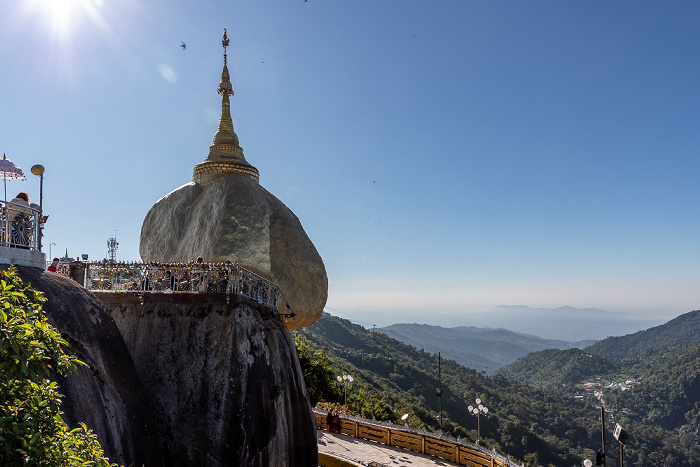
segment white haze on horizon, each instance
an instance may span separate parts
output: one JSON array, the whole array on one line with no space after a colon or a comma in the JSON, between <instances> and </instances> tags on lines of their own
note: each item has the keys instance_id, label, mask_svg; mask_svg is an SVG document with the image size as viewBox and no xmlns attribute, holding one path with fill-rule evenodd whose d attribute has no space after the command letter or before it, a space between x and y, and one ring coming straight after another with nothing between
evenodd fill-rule
<instances>
[{"instance_id":1,"label":"white haze on horizon","mask_svg":"<svg viewBox=\"0 0 700 467\"><path fill-rule=\"evenodd\" d=\"M573 308L567 311L557 310L547 307L506 306L477 308L473 310L431 310L411 308L385 310L373 309L363 309L349 310L345 307L337 308L328 305L325 310L328 314L349 320L368 329L386 327L393 324L406 323L425 324L446 327L471 326L486 328L501 328L534 335L545 338L575 341L590 339L598 340L610 336L624 335L662 324L680 315L693 310L664 307L618 307L610 310Z\"/></svg>"}]
</instances>

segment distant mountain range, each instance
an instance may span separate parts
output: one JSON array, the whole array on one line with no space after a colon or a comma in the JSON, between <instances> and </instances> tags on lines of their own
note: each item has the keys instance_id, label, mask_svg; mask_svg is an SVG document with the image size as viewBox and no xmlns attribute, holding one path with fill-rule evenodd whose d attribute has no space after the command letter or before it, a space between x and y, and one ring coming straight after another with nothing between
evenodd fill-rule
<instances>
[{"instance_id":1,"label":"distant mountain range","mask_svg":"<svg viewBox=\"0 0 700 467\"><path fill-rule=\"evenodd\" d=\"M626 391L607 390L603 396L606 406L623 426L633 426L637 432L642 432L641 424L656 430L660 427L672 433L657 432L657 436L665 437L667 442L674 442L671 438L678 439L686 453L695 459L694 463L671 458L665 460L664 465L700 465L700 363L700 309L682 315L662 325L632 334L618 337L610 337L582 350L547 350L530 354L499 370L498 375L563 395L581 393L580 382L586 379L600 378L604 381L635 381ZM643 465L661 465L648 462Z\"/></svg>"},{"instance_id":2,"label":"distant mountain range","mask_svg":"<svg viewBox=\"0 0 700 467\"><path fill-rule=\"evenodd\" d=\"M679 316L661 325L620 337L609 337L585 349L588 352L599 355L613 361L637 357L645 351L665 348L672 345L700 340L700 310L695 310Z\"/></svg>"},{"instance_id":3,"label":"distant mountain range","mask_svg":"<svg viewBox=\"0 0 700 467\"><path fill-rule=\"evenodd\" d=\"M482 327L505 328L514 331L533 335L548 339L559 339L573 342L590 339L599 340L609 336L617 336L631 333L664 323L665 319L650 319L634 313L614 312L593 308L581 309L565 306L553 309L547 308L533 308L521 306L499 306L486 312L478 313L473 313L468 316L472 325Z\"/></svg>"},{"instance_id":4,"label":"distant mountain range","mask_svg":"<svg viewBox=\"0 0 700 467\"><path fill-rule=\"evenodd\" d=\"M436 432L441 428L438 415L442 414L444 433L474 442L477 436L477 419L469 413L468 406L478 398L489 408L488 416L480 419L481 445L496 450L530 466L543 465L569 466L580 465L581 456L593 456L599 435L591 442L584 427L594 409L587 409L583 402L546 393L502 377L490 377L449 360L442 360L440 379L438 375L438 358L389 337L384 333L372 331L346 320L323 313L320 319L310 326L292 332L296 338L308 342L300 360L310 392L319 394L312 386L322 384L319 369L325 365L331 367L328 384L334 384L336 375L347 374L355 378L347 393L347 405L364 416L403 424L402 415L408 414L407 422L411 427ZM328 401L343 404L344 390L338 385L338 397ZM438 387L442 389L440 398L435 394Z\"/></svg>"},{"instance_id":5,"label":"distant mountain range","mask_svg":"<svg viewBox=\"0 0 700 467\"><path fill-rule=\"evenodd\" d=\"M617 422L631 433L625 449L625 466L700 466L700 311L693 311L680 316L663 325L625 336L606 339L584 349L546 350L533 352L491 376L443 359L441 378L442 397L438 398L435 389L439 385L436 356L391 338L386 332L376 332L325 313L314 325L293 332L312 344L306 353L331 367L327 376L331 385L338 374L350 374L356 379L348 395L348 404L366 417L396 421L404 414L408 414L411 427L437 430L436 416L443 405L446 433L472 440L476 437L476 422L465 407L479 397L489 408L488 418L481 420L481 439L485 445L514 456L529 465L581 465L581 458L594 458L601 441L599 427L600 400L593 393L579 387L580 380L594 377L617 381L636 380L627 390L605 390L606 432L612 463L618 450L611 431ZM447 328L442 348L453 347L449 332L480 334L483 347L489 349L487 335L499 342L498 333L515 345L521 345L522 334L498 329L463 328ZM441 330L438 326L396 325L385 329L407 326L428 335ZM307 386L314 384L318 373L304 368ZM337 386L336 404L344 401L342 388Z\"/></svg>"},{"instance_id":6,"label":"distant mountain range","mask_svg":"<svg viewBox=\"0 0 700 467\"><path fill-rule=\"evenodd\" d=\"M593 344L595 340L586 340L574 342L552 339L544 339L533 335L515 332L504 329L480 328L472 326L463 326L448 328L423 324L394 324L377 330L396 340L433 354L440 352L443 358L454 360L461 365L491 374L501 367L505 366L530 353L546 349L559 349L582 348Z\"/></svg>"}]
</instances>

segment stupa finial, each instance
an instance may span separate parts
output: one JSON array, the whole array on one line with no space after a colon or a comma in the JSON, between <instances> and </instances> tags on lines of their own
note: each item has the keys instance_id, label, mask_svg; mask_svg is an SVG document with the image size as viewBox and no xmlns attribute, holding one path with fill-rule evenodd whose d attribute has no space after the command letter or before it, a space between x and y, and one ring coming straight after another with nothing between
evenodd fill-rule
<instances>
[{"instance_id":1,"label":"stupa finial","mask_svg":"<svg viewBox=\"0 0 700 467\"><path fill-rule=\"evenodd\" d=\"M229 44L229 40L227 36L227 31L224 27L223 32L222 44L224 51L224 64L222 72L221 80L218 89L218 93L226 96L230 96L234 94L230 80L230 77L227 66L227 52L226 50Z\"/></svg>"},{"instance_id":2,"label":"stupa finial","mask_svg":"<svg viewBox=\"0 0 700 467\"><path fill-rule=\"evenodd\" d=\"M222 95L222 102L221 115L218 128L211 146L207 160L195 166L193 173L193 181L200 183L207 183L213 180L223 173L230 172L242 173L257 181L259 180L259 174L256 168L250 165L246 160L243 154L243 150L240 146L238 137L234 130L230 109L230 97L234 94L227 65L227 49L229 41L225 27L223 33L222 45L224 50L224 60L220 83L217 92Z\"/></svg>"}]
</instances>

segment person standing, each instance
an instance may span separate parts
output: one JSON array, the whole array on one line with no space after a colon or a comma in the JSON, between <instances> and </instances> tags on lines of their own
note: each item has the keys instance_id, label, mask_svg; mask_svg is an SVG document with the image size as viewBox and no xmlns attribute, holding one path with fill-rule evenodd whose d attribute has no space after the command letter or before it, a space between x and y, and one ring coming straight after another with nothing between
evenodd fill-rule
<instances>
[{"instance_id":1,"label":"person standing","mask_svg":"<svg viewBox=\"0 0 700 467\"><path fill-rule=\"evenodd\" d=\"M53 258L52 262L53 263L48 266L47 271L56 273L57 271L57 267L59 263L59 259L57 258Z\"/></svg>"},{"instance_id":2,"label":"person standing","mask_svg":"<svg viewBox=\"0 0 700 467\"><path fill-rule=\"evenodd\" d=\"M22 212L26 213L30 212L29 198L27 192L21 192L9 202L14 205L10 207L10 214L9 212L10 221L13 221L18 214Z\"/></svg>"}]
</instances>

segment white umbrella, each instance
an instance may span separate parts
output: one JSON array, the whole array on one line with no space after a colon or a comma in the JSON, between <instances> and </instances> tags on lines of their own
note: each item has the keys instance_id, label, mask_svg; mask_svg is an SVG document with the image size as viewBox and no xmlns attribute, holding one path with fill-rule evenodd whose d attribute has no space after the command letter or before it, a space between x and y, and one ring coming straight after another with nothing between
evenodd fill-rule
<instances>
[{"instance_id":1,"label":"white umbrella","mask_svg":"<svg viewBox=\"0 0 700 467\"><path fill-rule=\"evenodd\" d=\"M0 173L3 179L4 183L4 200L7 201L6 186L6 181L9 179L20 179L24 180L25 178L24 174L21 168L16 166L13 162L6 158L5 154L3 154L3 158L0 162Z\"/></svg>"}]
</instances>

